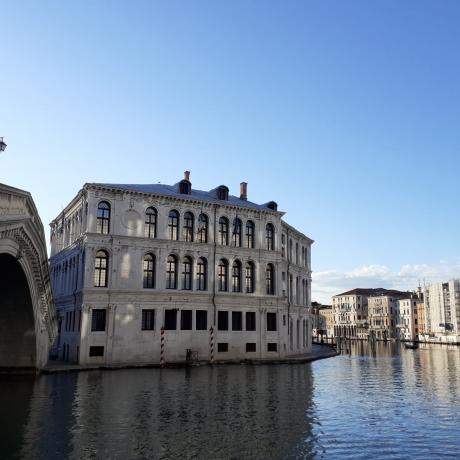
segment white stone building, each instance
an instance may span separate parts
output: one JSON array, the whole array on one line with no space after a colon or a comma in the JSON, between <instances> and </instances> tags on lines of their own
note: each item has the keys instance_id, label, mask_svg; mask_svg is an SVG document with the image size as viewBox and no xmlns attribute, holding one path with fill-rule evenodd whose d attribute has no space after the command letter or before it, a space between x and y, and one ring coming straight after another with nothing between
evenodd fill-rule
<instances>
[{"instance_id":1,"label":"white stone building","mask_svg":"<svg viewBox=\"0 0 460 460\"><path fill-rule=\"evenodd\" d=\"M428 333L430 340L442 342L455 342L460 343L460 279L454 279L444 283L434 283L425 288L424 292L425 314L425 332Z\"/></svg>"},{"instance_id":2,"label":"white stone building","mask_svg":"<svg viewBox=\"0 0 460 460\"><path fill-rule=\"evenodd\" d=\"M216 361L286 357L311 351L310 287L311 283L311 239L284 222L275 202L259 205L248 201L246 184L242 182L240 197L231 196L226 185L207 192L192 189L187 171L185 178L175 185L86 184L51 224L51 279L60 322L58 345L61 359L82 364L154 364L160 362L161 334L164 329L164 358L166 362L184 361L187 356L197 360Z\"/></svg>"}]
</instances>

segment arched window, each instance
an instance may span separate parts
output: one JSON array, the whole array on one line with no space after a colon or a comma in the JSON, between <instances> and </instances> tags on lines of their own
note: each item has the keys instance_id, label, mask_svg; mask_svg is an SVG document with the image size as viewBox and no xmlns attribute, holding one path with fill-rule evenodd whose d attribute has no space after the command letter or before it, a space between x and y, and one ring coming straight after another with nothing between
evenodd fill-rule
<instances>
[{"instance_id":1,"label":"arched window","mask_svg":"<svg viewBox=\"0 0 460 460\"><path fill-rule=\"evenodd\" d=\"M197 274L196 272L197 280L197 290L202 291L206 291L207 289L207 262L205 258L200 258L198 259L197 268Z\"/></svg>"},{"instance_id":2,"label":"arched window","mask_svg":"<svg viewBox=\"0 0 460 460\"><path fill-rule=\"evenodd\" d=\"M176 289L177 287L177 260L176 256L172 255L169 255L167 259L166 276L167 274L166 281L166 289Z\"/></svg>"},{"instance_id":3,"label":"arched window","mask_svg":"<svg viewBox=\"0 0 460 460\"><path fill-rule=\"evenodd\" d=\"M208 218L205 214L201 213L198 219L197 240L202 243L207 243L208 241Z\"/></svg>"},{"instance_id":4,"label":"arched window","mask_svg":"<svg viewBox=\"0 0 460 460\"><path fill-rule=\"evenodd\" d=\"M96 232L102 234L109 234L110 230L110 224L111 208L109 203L105 201L101 201L98 205L97 212L97 225Z\"/></svg>"},{"instance_id":5,"label":"arched window","mask_svg":"<svg viewBox=\"0 0 460 460\"><path fill-rule=\"evenodd\" d=\"M229 228L228 230L229 223L227 218L225 217L220 217L219 222L219 234L220 244L223 245L228 245L228 238Z\"/></svg>"},{"instance_id":6,"label":"arched window","mask_svg":"<svg viewBox=\"0 0 460 460\"><path fill-rule=\"evenodd\" d=\"M184 215L183 234L183 240L187 242L191 242L193 241L194 229L194 217L192 213L187 211Z\"/></svg>"},{"instance_id":7,"label":"arched window","mask_svg":"<svg viewBox=\"0 0 460 460\"><path fill-rule=\"evenodd\" d=\"M253 222L249 220L246 224L246 245L244 245L248 248L254 248L254 241L255 227L254 222Z\"/></svg>"},{"instance_id":8,"label":"arched window","mask_svg":"<svg viewBox=\"0 0 460 460\"><path fill-rule=\"evenodd\" d=\"M296 255L296 264L299 265L299 246L297 242L296 243L295 249Z\"/></svg>"},{"instance_id":9,"label":"arched window","mask_svg":"<svg viewBox=\"0 0 460 460\"><path fill-rule=\"evenodd\" d=\"M191 290L192 288L192 260L189 256L185 256L182 262L182 289L185 290Z\"/></svg>"},{"instance_id":10,"label":"arched window","mask_svg":"<svg viewBox=\"0 0 460 460\"><path fill-rule=\"evenodd\" d=\"M273 295L275 294L274 275L275 274L274 267L272 264L268 264L266 268L266 294L269 295Z\"/></svg>"},{"instance_id":11,"label":"arched window","mask_svg":"<svg viewBox=\"0 0 460 460\"><path fill-rule=\"evenodd\" d=\"M145 254L143 261L143 288L155 288L155 259L154 255L150 254Z\"/></svg>"},{"instance_id":12,"label":"arched window","mask_svg":"<svg viewBox=\"0 0 460 460\"><path fill-rule=\"evenodd\" d=\"M227 260L223 259L222 258L219 262L218 267L218 290L221 291L227 291L228 289L228 264Z\"/></svg>"},{"instance_id":13,"label":"arched window","mask_svg":"<svg viewBox=\"0 0 460 460\"><path fill-rule=\"evenodd\" d=\"M168 231L169 239L172 240L178 240L179 234L178 230L179 226L179 215L178 211L174 210L169 211L168 222Z\"/></svg>"},{"instance_id":14,"label":"arched window","mask_svg":"<svg viewBox=\"0 0 460 460\"><path fill-rule=\"evenodd\" d=\"M245 289L246 293L253 293L254 291L254 272L255 272L253 263L249 261L249 262L246 263L245 270Z\"/></svg>"},{"instance_id":15,"label":"arched window","mask_svg":"<svg viewBox=\"0 0 460 460\"><path fill-rule=\"evenodd\" d=\"M233 227L232 242L233 246L240 247L241 247L241 241L242 223L240 219L239 218L235 218L233 222Z\"/></svg>"},{"instance_id":16,"label":"arched window","mask_svg":"<svg viewBox=\"0 0 460 460\"><path fill-rule=\"evenodd\" d=\"M146 238L156 238L157 234L157 210L152 207L148 207L145 213L145 221L144 234Z\"/></svg>"},{"instance_id":17,"label":"arched window","mask_svg":"<svg viewBox=\"0 0 460 460\"><path fill-rule=\"evenodd\" d=\"M232 266L232 291L235 292L241 292L241 263L239 260L235 260Z\"/></svg>"},{"instance_id":18,"label":"arched window","mask_svg":"<svg viewBox=\"0 0 460 460\"><path fill-rule=\"evenodd\" d=\"M94 279L94 287L108 287L108 265L109 257L107 252L103 250L99 250L96 254L95 262Z\"/></svg>"},{"instance_id":19,"label":"arched window","mask_svg":"<svg viewBox=\"0 0 460 460\"><path fill-rule=\"evenodd\" d=\"M266 249L269 250L274 250L274 228L272 224L270 223L269 222L266 226Z\"/></svg>"}]
</instances>

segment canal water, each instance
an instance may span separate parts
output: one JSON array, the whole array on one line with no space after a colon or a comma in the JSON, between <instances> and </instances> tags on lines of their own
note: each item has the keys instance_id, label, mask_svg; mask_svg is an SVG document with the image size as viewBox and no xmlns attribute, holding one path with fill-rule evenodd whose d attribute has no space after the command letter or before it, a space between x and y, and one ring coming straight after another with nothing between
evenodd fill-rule
<instances>
[{"instance_id":1,"label":"canal water","mask_svg":"<svg viewBox=\"0 0 460 460\"><path fill-rule=\"evenodd\" d=\"M151 369L83 372L26 377L0 376L0 459L188 459L278 459L289 458L416 459L460 458L460 348L434 345L422 347L418 350L406 350L398 344L379 343L372 347L365 343L353 343L349 354L303 365L235 365L181 369Z\"/></svg>"}]
</instances>

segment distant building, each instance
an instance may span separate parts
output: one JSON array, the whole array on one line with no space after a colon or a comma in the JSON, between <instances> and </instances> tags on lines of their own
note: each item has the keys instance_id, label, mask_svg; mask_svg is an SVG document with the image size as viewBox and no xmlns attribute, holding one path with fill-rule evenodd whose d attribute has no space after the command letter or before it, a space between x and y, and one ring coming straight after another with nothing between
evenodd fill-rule
<instances>
[{"instance_id":1,"label":"distant building","mask_svg":"<svg viewBox=\"0 0 460 460\"><path fill-rule=\"evenodd\" d=\"M460 279L454 279L447 282L432 284L424 288L425 320L425 333L428 333L431 340L443 342L460 342Z\"/></svg>"},{"instance_id":2,"label":"distant building","mask_svg":"<svg viewBox=\"0 0 460 460\"><path fill-rule=\"evenodd\" d=\"M313 331L313 335L317 337L320 336L324 336L333 337L333 328L332 309L332 305L324 305L317 302L312 302Z\"/></svg>"},{"instance_id":3,"label":"distant building","mask_svg":"<svg viewBox=\"0 0 460 460\"><path fill-rule=\"evenodd\" d=\"M413 296L413 298L398 300L399 322L396 327L399 329L399 340L412 341L418 339L420 331L418 321L418 309L421 309L423 304L419 299Z\"/></svg>"},{"instance_id":4,"label":"distant building","mask_svg":"<svg viewBox=\"0 0 460 460\"><path fill-rule=\"evenodd\" d=\"M87 183L51 223L51 277L59 318L59 358L82 364L158 364L163 356L166 361L183 361L188 357L201 360L235 360L257 358L281 358L310 351L312 323L310 312L311 272L311 248L312 240L282 220L283 212L278 211L276 202L258 204L248 201L246 183L241 184L240 197L229 195L228 187L222 185L210 191L194 190L186 171L184 179L174 185L152 184L143 185Z\"/></svg>"},{"instance_id":5,"label":"distant building","mask_svg":"<svg viewBox=\"0 0 460 460\"><path fill-rule=\"evenodd\" d=\"M410 292L404 292L393 290L386 290L378 295L370 296L368 300L368 310L369 336L374 337L379 340L401 339L401 306L404 300L409 300L415 295ZM413 318L410 321L412 331ZM407 318L406 313L404 318Z\"/></svg>"}]
</instances>

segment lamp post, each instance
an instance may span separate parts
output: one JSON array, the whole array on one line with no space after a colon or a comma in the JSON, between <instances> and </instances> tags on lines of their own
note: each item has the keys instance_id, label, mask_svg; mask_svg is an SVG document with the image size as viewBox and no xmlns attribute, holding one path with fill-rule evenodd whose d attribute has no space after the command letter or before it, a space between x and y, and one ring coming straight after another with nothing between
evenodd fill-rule
<instances>
[{"instance_id":1,"label":"lamp post","mask_svg":"<svg viewBox=\"0 0 460 460\"><path fill-rule=\"evenodd\" d=\"M3 137L0 137L0 152L3 152L6 148L7 144L3 141Z\"/></svg>"}]
</instances>

